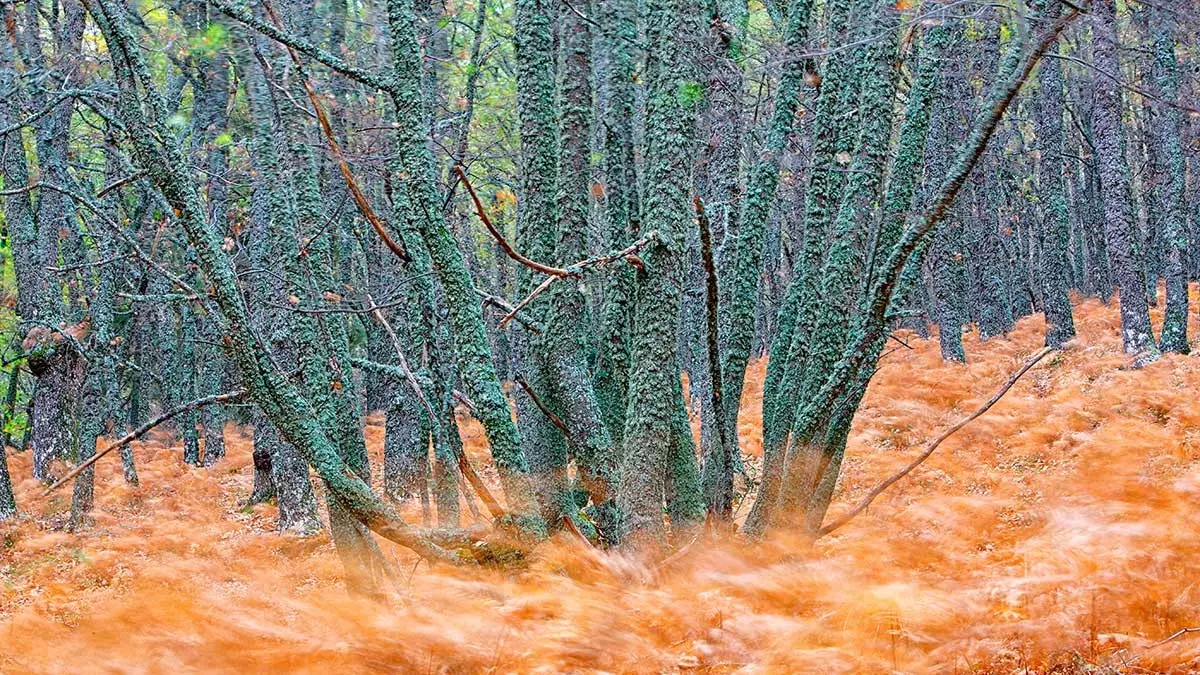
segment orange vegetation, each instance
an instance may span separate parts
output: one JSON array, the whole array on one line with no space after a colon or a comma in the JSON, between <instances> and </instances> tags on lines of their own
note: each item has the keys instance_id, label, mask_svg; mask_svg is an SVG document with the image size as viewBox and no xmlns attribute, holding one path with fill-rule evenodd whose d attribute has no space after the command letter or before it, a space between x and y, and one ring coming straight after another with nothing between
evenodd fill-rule
<instances>
[{"instance_id":1,"label":"orange vegetation","mask_svg":"<svg viewBox=\"0 0 1200 675\"><path fill-rule=\"evenodd\" d=\"M1200 548L1195 515L1200 493L1200 359L1171 355L1141 370L1124 369L1116 309L1088 300L1077 309L1081 337L1073 348L1040 363L989 413L946 442L924 466L881 497L869 511L814 547L782 536L765 543L694 547L666 572L622 557L582 550L567 538L544 544L525 571L431 568L388 544L404 588L387 608L352 598L339 586L340 565L325 537L303 540L275 535L271 507L240 510L252 482L248 440L230 429L230 459L208 471L181 465L179 448L161 435L136 448L143 488L124 486L115 455L99 467L96 527L78 536L59 529L69 498L66 490L45 501L31 478L28 453L10 457L21 505L32 517L0 528L0 673L224 672L732 672L743 668L753 672L1197 672L1200 668L1200 634L1154 644L1182 627L1200 626ZM982 343L968 335L968 366L941 364L936 344L910 336L886 357L855 425L834 515L916 454L929 438L986 399L1041 342L1041 318L1024 319L1010 337ZM752 369L742 436L750 453L758 452L758 412L762 363ZM477 463L484 452L477 427L465 427ZM373 423L369 439L377 448L382 432Z\"/></svg>"}]
</instances>

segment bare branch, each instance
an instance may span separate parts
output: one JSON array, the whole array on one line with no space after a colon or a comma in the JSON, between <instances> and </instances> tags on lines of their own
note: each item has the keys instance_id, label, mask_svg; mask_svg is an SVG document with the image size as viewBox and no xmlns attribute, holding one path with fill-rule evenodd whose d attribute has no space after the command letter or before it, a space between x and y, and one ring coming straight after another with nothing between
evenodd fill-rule
<instances>
[{"instance_id":1,"label":"bare branch","mask_svg":"<svg viewBox=\"0 0 1200 675\"><path fill-rule=\"evenodd\" d=\"M188 402L170 410L147 422L119 439L74 468L68 474L46 489L43 495L48 495L55 490L61 487L107 454L122 447L144 435L157 426L181 414L212 404L236 402L241 400L249 394L246 390L236 390L231 392L204 397Z\"/></svg>"},{"instance_id":2,"label":"bare branch","mask_svg":"<svg viewBox=\"0 0 1200 675\"><path fill-rule=\"evenodd\" d=\"M491 235L500 245L507 255L516 261L536 271L555 277L579 277L578 273L552 266L529 259L514 249L499 230L494 226L474 188L461 165L454 167L466 187L474 203L477 214Z\"/></svg>"},{"instance_id":3,"label":"bare branch","mask_svg":"<svg viewBox=\"0 0 1200 675\"><path fill-rule=\"evenodd\" d=\"M313 107L322 131L328 142L334 159L359 210L392 253L405 262L411 262L411 258L403 246L390 237L382 221L374 211L359 187L344 156L325 111L309 80L297 53L290 44L285 44L290 57L300 71L300 81ZM264 1L264 7L277 28L282 31L282 25L269 2Z\"/></svg>"},{"instance_id":4,"label":"bare branch","mask_svg":"<svg viewBox=\"0 0 1200 675\"><path fill-rule=\"evenodd\" d=\"M405 358L401 344L392 327L380 310L376 307L373 312L374 318L380 323L387 333L392 343L402 370L409 385L422 404L429 416L430 424L438 424L439 417L424 394L416 377ZM456 458L459 468L462 473L475 489L493 517L500 518L506 515L506 511L494 497L470 464L464 452L459 451ZM374 305L374 301L367 295L368 302Z\"/></svg>"},{"instance_id":5,"label":"bare branch","mask_svg":"<svg viewBox=\"0 0 1200 675\"><path fill-rule=\"evenodd\" d=\"M853 508L843 516L818 530L817 537L825 536L844 525L869 507L873 500L889 487L909 474L933 454L939 445L949 437L986 412L1003 397L1022 376L1043 358L1055 350L1046 346L1026 361L990 399L974 412L956 423L940 435L927 447L925 451L902 469L875 487Z\"/></svg>"},{"instance_id":6,"label":"bare branch","mask_svg":"<svg viewBox=\"0 0 1200 675\"><path fill-rule=\"evenodd\" d=\"M574 445L574 439L570 431L563 420L549 408L533 390L523 376L517 375L514 380L525 392L538 409L542 412L561 433L570 445Z\"/></svg>"},{"instance_id":7,"label":"bare branch","mask_svg":"<svg viewBox=\"0 0 1200 675\"><path fill-rule=\"evenodd\" d=\"M531 302L535 298L546 290L556 281L562 277L548 276L545 280L538 285L531 293L514 307L499 323L499 328L504 329L511 320L517 316L518 312Z\"/></svg>"}]
</instances>

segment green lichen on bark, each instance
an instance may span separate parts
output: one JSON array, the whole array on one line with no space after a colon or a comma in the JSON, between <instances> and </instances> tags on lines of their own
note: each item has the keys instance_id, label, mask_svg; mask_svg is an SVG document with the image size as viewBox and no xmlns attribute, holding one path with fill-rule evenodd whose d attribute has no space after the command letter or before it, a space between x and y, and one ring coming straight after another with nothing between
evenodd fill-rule
<instances>
[{"instance_id":1,"label":"green lichen on bark","mask_svg":"<svg viewBox=\"0 0 1200 675\"><path fill-rule=\"evenodd\" d=\"M634 545L665 541L666 530L663 518L663 502L679 405L679 369L676 348L676 327L681 298L680 280L684 235L691 223L691 170L694 160L694 122L702 93L695 77L691 39L699 34L699 7L691 0L651 0L646 7L646 40L657 47L646 55L645 78L647 90L646 115L645 183L656 188L643 196L641 221L645 229L659 232L660 241L645 251L645 270L638 277L631 340L632 364L629 387L629 410L624 433L625 452L620 471L620 485L617 501L621 513L623 537ZM699 485L684 482L690 478L677 470L671 474L674 494L699 492Z\"/></svg>"}]
</instances>

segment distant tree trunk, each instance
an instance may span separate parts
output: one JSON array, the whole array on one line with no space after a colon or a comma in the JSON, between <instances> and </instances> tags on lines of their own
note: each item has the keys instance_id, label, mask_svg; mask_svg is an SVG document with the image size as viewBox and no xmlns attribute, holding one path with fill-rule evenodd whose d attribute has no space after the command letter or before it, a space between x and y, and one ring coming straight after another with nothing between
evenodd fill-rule
<instances>
[{"instance_id":1,"label":"distant tree trunk","mask_svg":"<svg viewBox=\"0 0 1200 675\"><path fill-rule=\"evenodd\" d=\"M615 249L630 243L640 230L638 184L634 163L633 124L636 112L634 94L636 67L631 43L638 42L637 3L633 0L599 0L599 12L606 30L600 35L606 58L599 64L603 78L600 82L603 103L604 193L607 228L605 242L609 248ZM618 458L622 456L629 371L629 337L634 276L633 269L625 266L611 272L605 284L600 333L598 337L594 391Z\"/></svg>"},{"instance_id":2,"label":"distant tree trunk","mask_svg":"<svg viewBox=\"0 0 1200 675\"><path fill-rule=\"evenodd\" d=\"M430 475L429 452L429 420L416 396L401 383L391 406L386 411L383 477L385 495L394 499L418 497L422 506L422 514L428 521L429 511L429 479Z\"/></svg>"},{"instance_id":3,"label":"distant tree trunk","mask_svg":"<svg viewBox=\"0 0 1200 675\"><path fill-rule=\"evenodd\" d=\"M196 359L197 319L193 310L189 307L184 306L179 308L179 345L176 351L176 362L173 368L174 373L173 382L177 388L172 394L174 405L182 404L197 397L196 375L197 367ZM199 412L192 411L176 417L177 430L183 441L183 462L195 466L201 466L199 438L197 427Z\"/></svg>"},{"instance_id":4,"label":"distant tree trunk","mask_svg":"<svg viewBox=\"0 0 1200 675\"><path fill-rule=\"evenodd\" d=\"M1153 177L1154 202L1160 211L1158 215L1165 252L1166 303L1161 340L1162 351L1186 354L1189 350L1187 334L1188 312L1188 284L1187 257L1189 250L1186 204L1186 170L1182 146L1183 116L1174 103L1179 99L1180 75L1170 17L1162 6L1150 6L1149 11L1154 54L1153 87L1165 103L1152 110L1152 132L1150 136L1155 173Z\"/></svg>"},{"instance_id":5,"label":"distant tree trunk","mask_svg":"<svg viewBox=\"0 0 1200 675\"><path fill-rule=\"evenodd\" d=\"M16 516L18 512L14 497L11 479L7 462L7 448L0 445L0 521L6 520Z\"/></svg>"},{"instance_id":6,"label":"distant tree trunk","mask_svg":"<svg viewBox=\"0 0 1200 675\"><path fill-rule=\"evenodd\" d=\"M1095 107L1093 112L1096 153L1108 256L1113 275L1120 289L1120 306L1123 342L1126 353L1137 356L1140 363L1156 360L1158 353L1150 323L1144 271L1136 226L1132 219L1132 209L1129 199L1129 175L1122 143L1121 89L1093 72ZM1094 0L1091 13L1092 39L1095 65L1098 69L1110 73L1119 73L1117 26L1114 0Z\"/></svg>"},{"instance_id":7,"label":"distant tree trunk","mask_svg":"<svg viewBox=\"0 0 1200 675\"><path fill-rule=\"evenodd\" d=\"M98 438L104 433L108 421L118 410L114 407L117 372L116 349L113 326L119 268L112 264L96 264L115 253L109 239L98 232L91 231L95 247L78 263L90 265L84 268L95 275L93 296L88 299L88 318L90 329L88 352L90 356L76 412L79 421L76 434L75 463L84 462L94 454ZM69 521L69 528L73 531L86 527L90 520L88 514L94 506L94 468L89 467L77 476L74 483ZM110 146L105 175L107 182L111 183L120 177L123 169L114 148ZM117 216L119 201L113 196L105 202L112 216ZM118 217L111 217L113 222L118 222Z\"/></svg>"},{"instance_id":8,"label":"distant tree trunk","mask_svg":"<svg viewBox=\"0 0 1200 675\"><path fill-rule=\"evenodd\" d=\"M962 326L967 320L963 238L962 205L956 205L938 229L929 252L931 315L939 329L938 337L942 358L947 361L965 362L966 358L962 342ZM966 132L963 120L970 117L959 112L960 106L971 102L969 85L961 76L948 80L935 105L929 131L930 141L926 147L927 156L925 173L930 195L935 194ZM953 58L966 58L965 42L961 37L952 51ZM988 68L981 68L982 73L990 72Z\"/></svg>"},{"instance_id":9,"label":"distant tree trunk","mask_svg":"<svg viewBox=\"0 0 1200 675\"><path fill-rule=\"evenodd\" d=\"M1045 344L1056 349L1075 336L1075 331L1069 294L1070 269L1067 258L1068 240L1070 226L1065 181L1067 170L1063 124L1063 93L1062 70L1059 58L1047 58L1040 63L1038 75L1040 87L1035 106L1037 140L1040 153L1038 177L1038 193L1041 204L1041 249L1040 274L1046 325ZM1048 17L1057 17L1062 11L1062 0L1042 0Z\"/></svg>"}]
</instances>

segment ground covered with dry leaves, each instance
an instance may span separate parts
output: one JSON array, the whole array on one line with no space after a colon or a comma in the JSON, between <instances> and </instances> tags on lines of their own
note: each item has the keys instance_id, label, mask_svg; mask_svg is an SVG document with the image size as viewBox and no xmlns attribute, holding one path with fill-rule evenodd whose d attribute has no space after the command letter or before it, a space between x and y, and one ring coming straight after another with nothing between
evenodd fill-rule
<instances>
[{"instance_id":1,"label":"ground covered with dry leaves","mask_svg":"<svg viewBox=\"0 0 1200 675\"><path fill-rule=\"evenodd\" d=\"M340 565L327 538L298 539L275 534L273 507L240 508L251 488L250 444L244 432L229 428L229 459L210 470L184 466L179 446L163 433L135 446L142 487L125 486L114 454L98 468L96 525L80 535L63 531L69 489L45 500L30 474L29 453L9 454L24 520L0 524L0 673L651 672L977 673L1200 672L1200 633L1155 644L1181 628L1200 626L1200 543L1196 514L1200 497L1200 356L1169 356L1141 370L1126 370L1116 308L1087 300L1077 310L1080 338L1071 350L1045 359L986 415L946 442L924 466L879 498L868 512L814 546L780 536L764 543L693 547L667 571L558 540L541 546L529 568L518 572L430 567L387 543L405 588L389 607L349 598L339 583ZM943 364L936 343L909 336L887 355L857 419L832 517L916 455L930 438L987 399L1041 343L1042 318L1032 316L1005 339L967 337L968 365ZM747 453L760 453L758 422L763 364L752 367L741 433ZM474 462L483 465L487 452L477 426L463 423ZM375 419L367 437L377 452L383 434Z\"/></svg>"}]
</instances>

